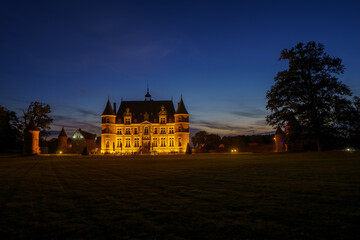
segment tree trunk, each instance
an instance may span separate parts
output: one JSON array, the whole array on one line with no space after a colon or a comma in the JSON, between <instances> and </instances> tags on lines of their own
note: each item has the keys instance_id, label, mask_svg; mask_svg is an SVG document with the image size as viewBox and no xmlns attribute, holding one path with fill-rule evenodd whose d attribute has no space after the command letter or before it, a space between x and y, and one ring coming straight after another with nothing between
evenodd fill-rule
<instances>
[{"instance_id":1,"label":"tree trunk","mask_svg":"<svg viewBox=\"0 0 360 240\"><path fill-rule=\"evenodd\" d=\"M319 139L316 140L317 144L318 152L321 152L322 151L322 147L321 143Z\"/></svg>"}]
</instances>

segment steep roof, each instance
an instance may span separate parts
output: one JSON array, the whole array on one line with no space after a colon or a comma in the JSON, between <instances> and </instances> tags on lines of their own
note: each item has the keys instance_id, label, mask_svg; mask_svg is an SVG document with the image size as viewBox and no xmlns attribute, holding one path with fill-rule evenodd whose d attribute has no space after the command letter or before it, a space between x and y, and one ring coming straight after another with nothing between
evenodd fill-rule
<instances>
[{"instance_id":1,"label":"steep roof","mask_svg":"<svg viewBox=\"0 0 360 240\"><path fill-rule=\"evenodd\" d=\"M156 101L150 100L152 101L122 101L120 105L119 109L117 113L117 117L122 119L127 108L129 108L133 121L136 119L138 123L145 121L144 114L147 113L148 115L148 121L150 122L154 122L154 119L159 119L159 113L163 105L164 107L167 112L168 119L170 116L170 118L174 116L175 111L174 106L172 101Z\"/></svg>"},{"instance_id":2,"label":"steep roof","mask_svg":"<svg viewBox=\"0 0 360 240\"><path fill-rule=\"evenodd\" d=\"M111 104L110 100L108 98L107 104L104 111L102 115L116 115L115 112L112 107Z\"/></svg>"},{"instance_id":3,"label":"steep roof","mask_svg":"<svg viewBox=\"0 0 360 240\"><path fill-rule=\"evenodd\" d=\"M63 127L59 135L60 136L58 137L63 136L67 137L66 133L64 129L64 127Z\"/></svg>"},{"instance_id":4,"label":"steep roof","mask_svg":"<svg viewBox=\"0 0 360 240\"><path fill-rule=\"evenodd\" d=\"M85 139L89 139L94 140L96 136L96 134L94 134L84 131L80 128L79 129L75 131L74 135L77 133L75 132L79 132L84 138Z\"/></svg>"},{"instance_id":5,"label":"steep roof","mask_svg":"<svg viewBox=\"0 0 360 240\"><path fill-rule=\"evenodd\" d=\"M33 118L31 118L29 122L29 123L25 129L26 130L40 131L38 127L37 127Z\"/></svg>"},{"instance_id":6,"label":"steep roof","mask_svg":"<svg viewBox=\"0 0 360 240\"><path fill-rule=\"evenodd\" d=\"M176 111L176 114L188 114L188 113L183 102L182 98L181 97L179 104L178 102L178 107Z\"/></svg>"}]
</instances>

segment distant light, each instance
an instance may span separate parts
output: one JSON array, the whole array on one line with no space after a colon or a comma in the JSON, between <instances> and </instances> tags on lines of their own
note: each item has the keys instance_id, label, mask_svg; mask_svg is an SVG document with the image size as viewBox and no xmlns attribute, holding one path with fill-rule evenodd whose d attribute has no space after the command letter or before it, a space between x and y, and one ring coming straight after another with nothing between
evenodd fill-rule
<instances>
[{"instance_id":1,"label":"distant light","mask_svg":"<svg viewBox=\"0 0 360 240\"><path fill-rule=\"evenodd\" d=\"M58 152L61 154L62 154L62 151Z\"/></svg>"},{"instance_id":2,"label":"distant light","mask_svg":"<svg viewBox=\"0 0 360 240\"><path fill-rule=\"evenodd\" d=\"M353 148L346 148L345 151L350 152L352 152L356 150Z\"/></svg>"},{"instance_id":3,"label":"distant light","mask_svg":"<svg viewBox=\"0 0 360 240\"><path fill-rule=\"evenodd\" d=\"M232 149L231 152L233 152L233 153L238 151L236 150L238 149Z\"/></svg>"}]
</instances>

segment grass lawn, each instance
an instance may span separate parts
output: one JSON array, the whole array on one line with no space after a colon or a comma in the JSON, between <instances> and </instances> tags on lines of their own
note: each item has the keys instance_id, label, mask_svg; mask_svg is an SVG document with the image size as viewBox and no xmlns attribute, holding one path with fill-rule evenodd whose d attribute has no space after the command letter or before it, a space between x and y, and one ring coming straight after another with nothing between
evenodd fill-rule
<instances>
[{"instance_id":1,"label":"grass lawn","mask_svg":"<svg viewBox=\"0 0 360 240\"><path fill-rule=\"evenodd\" d=\"M40 156L28 157L0 156L0 239L100 239L112 239L116 238L129 239L360 239L360 153L332 152L320 153L246 154L210 154L183 156L134 156L130 157L94 156Z\"/></svg>"}]
</instances>

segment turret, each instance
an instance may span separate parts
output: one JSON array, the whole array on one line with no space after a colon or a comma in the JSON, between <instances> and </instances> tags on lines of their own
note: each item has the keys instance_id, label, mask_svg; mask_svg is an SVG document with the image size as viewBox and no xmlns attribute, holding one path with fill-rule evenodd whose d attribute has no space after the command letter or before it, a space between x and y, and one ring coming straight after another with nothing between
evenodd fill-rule
<instances>
[{"instance_id":1,"label":"turret","mask_svg":"<svg viewBox=\"0 0 360 240\"><path fill-rule=\"evenodd\" d=\"M102 127L101 142L101 152L104 153L113 153L115 150L115 132L116 112L115 114L116 109L114 110L111 105L111 104L109 97L106 106L102 115L101 116L102 120L101 129ZM115 103L114 106L116 106Z\"/></svg>"},{"instance_id":2,"label":"turret","mask_svg":"<svg viewBox=\"0 0 360 240\"><path fill-rule=\"evenodd\" d=\"M186 148L188 143L189 143L189 114L187 111L184 103L181 96L177 109L174 115L175 119L175 143L178 148L178 151L184 153L186 152Z\"/></svg>"},{"instance_id":3,"label":"turret","mask_svg":"<svg viewBox=\"0 0 360 240\"><path fill-rule=\"evenodd\" d=\"M58 137L58 150L57 152L61 154L63 153L67 153L68 151L68 144L67 142L68 138L64 129L64 127L63 127Z\"/></svg>"},{"instance_id":4,"label":"turret","mask_svg":"<svg viewBox=\"0 0 360 240\"><path fill-rule=\"evenodd\" d=\"M151 101L151 96L149 92L149 87L147 87L147 92L145 96L145 101Z\"/></svg>"},{"instance_id":5,"label":"turret","mask_svg":"<svg viewBox=\"0 0 360 240\"><path fill-rule=\"evenodd\" d=\"M275 152L283 152L285 150L284 139L285 135L283 131L282 131L280 127L278 127L275 133L275 138L274 136L275 144Z\"/></svg>"},{"instance_id":6,"label":"turret","mask_svg":"<svg viewBox=\"0 0 360 240\"><path fill-rule=\"evenodd\" d=\"M31 155L40 154L39 141L39 135L40 131L38 127L36 125L33 118L31 118L28 125L27 126L24 131L24 143L23 154L26 155Z\"/></svg>"}]
</instances>

